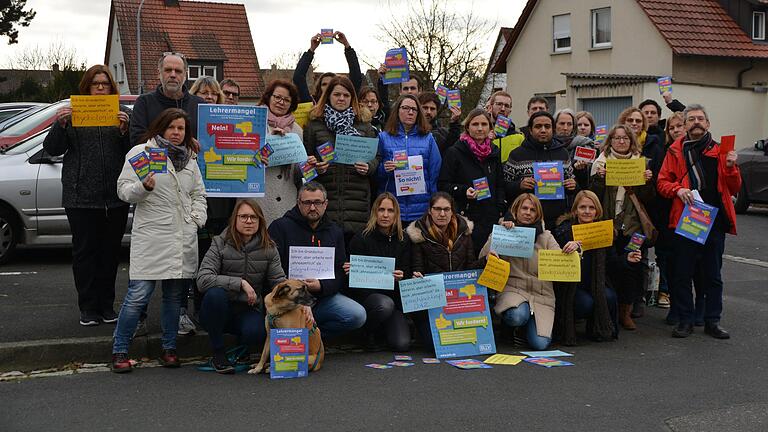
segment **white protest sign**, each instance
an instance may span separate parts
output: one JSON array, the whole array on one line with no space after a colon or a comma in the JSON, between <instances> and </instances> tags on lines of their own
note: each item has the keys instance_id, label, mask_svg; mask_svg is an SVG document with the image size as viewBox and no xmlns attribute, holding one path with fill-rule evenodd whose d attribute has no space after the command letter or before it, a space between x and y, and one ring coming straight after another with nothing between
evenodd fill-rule
<instances>
[{"instance_id":1,"label":"white protest sign","mask_svg":"<svg viewBox=\"0 0 768 432\"><path fill-rule=\"evenodd\" d=\"M288 277L291 279L335 279L335 274L334 268L335 260L335 248L331 247L295 246L291 246L289 250L289 273Z\"/></svg>"}]
</instances>

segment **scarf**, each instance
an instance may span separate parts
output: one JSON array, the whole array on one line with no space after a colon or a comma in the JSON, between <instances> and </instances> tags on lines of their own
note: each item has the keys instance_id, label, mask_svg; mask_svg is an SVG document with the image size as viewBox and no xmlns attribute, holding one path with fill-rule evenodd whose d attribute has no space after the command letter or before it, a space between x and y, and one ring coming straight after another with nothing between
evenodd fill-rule
<instances>
[{"instance_id":1,"label":"scarf","mask_svg":"<svg viewBox=\"0 0 768 432\"><path fill-rule=\"evenodd\" d=\"M701 158L706 148L710 147L712 144L711 134L708 132L698 140L687 140L683 142L683 153L685 157L687 169L689 174L690 186L690 190L697 190L701 191L706 189L706 185Z\"/></svg>"},{"instance_id":2,"label":"scarf","mask_svg":"<svg viewBox=\"0 0 768 432\"><path fill-rule=\"evenodd\" d=\"M605 168L607 159L636 159L640 157L640 154L627 153L623 155L615 152L611 152L606 155L606 152L602 152L595 162L592 167L591 175L596 175L598 166L599 167ZM614 214L619 215L622 211L626 190L623 186L617 186L617 188Z\"/></svg>"},{"instance_id":3,"label":"scarf","mask_svg":"<svg viewBox=\"0 0 768 432\"><path fill-rule=\"evenodd\" d=\"M356 115L351 107L343 111L338 111L326 104L324 108L324 117L327 128L333 133L337 135L347 135L360 136L360 132L356 130L353 126Z\"/></svg>"},{"instance_id":4,"label":"scarf","mask_svg":"<svg viewBox=\"0 0 768 432\"><path fill-rule=\"evenodd\" d=\"M640 152L643 149L647 138L647 133L646 131L642 131L637 137L637 141L639 146Z\"/></svg>"},{"instance_id":5,"label":"scarf","mask_svg":"<svg viewBox=\"0 0 768 432\"><path fill-rule=\"evenodd\" d=\"M168 157L171 161L176 172L179 172L184 169L191 157L191 152L188 147L181 145L176 145L159 135L155 135L155 141L159 147L167 149L168 153Z\"/></svg>"},{"instance_id":6,"label":"scarf","mask_svg":"<svg viewBox=\"0 0 768 432\"><path fill-rule=\"evenodd\" d=\"M267 122L270 127L274 128L278 128L288 132L291 130L295 121L295 117L290 113L283 116L277 116L270 111L268 111L268 118Z\"/></svg>"},{"instance_id":7,"label":"scarf","mask_svg":"<svg viewBox=\"0 0 768 432\"><path fill-rule=\"evenodd\" d=\"M486 137L483 141L479 143L473 138L465 132L460 135L460 139L466 142L469 148L479 162L483 162L490 154L492 149L491 148L490 139Z\"/></svg>"}]
</instances>

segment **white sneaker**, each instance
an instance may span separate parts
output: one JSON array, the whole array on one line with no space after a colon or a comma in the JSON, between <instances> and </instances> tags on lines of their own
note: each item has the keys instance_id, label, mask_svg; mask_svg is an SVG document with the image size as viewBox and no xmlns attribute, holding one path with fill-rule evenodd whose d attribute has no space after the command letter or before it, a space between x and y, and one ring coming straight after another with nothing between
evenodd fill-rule
<instances>
[{"instance_id":1,"label":"white sneaker","mask_svg":"<svg viewBox=\"0 0 768 432\"><path fill-rule=\"evenodd\" d=\"M192 334L196 331L196 327L190 318L186 313L181 313L179 319L179 327L177 333L179 335L187 335Z\"/></svg>"}]
</instances>

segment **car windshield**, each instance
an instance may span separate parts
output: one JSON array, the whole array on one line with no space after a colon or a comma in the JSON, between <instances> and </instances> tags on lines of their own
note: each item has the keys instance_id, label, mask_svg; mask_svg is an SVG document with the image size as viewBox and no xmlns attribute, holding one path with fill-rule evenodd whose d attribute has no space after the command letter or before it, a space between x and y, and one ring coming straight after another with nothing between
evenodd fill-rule
<instances>
[{"instance_id":1,"label":"car windshield","mask_svg":"<svg viewBox=\"0 0 768 432\"><path fill-rule=\"evenodd\" d=\"M68 104L68 101L62 101L52 104L34 113L29 115L0 132L0 136L20 136L26 134L48 118L52 118L58 109Z\"/></svg>"},{"instance_id":2,"label":"car windshield","mask_svg":"<svg viewBox=\"0 0 768 432\"><path fill-rule=\"evenodd\" d=\"M0 150L0 154L14 155L24 153L34 149L42 144L49 131L48 127L37 134L18 143L10 147Z\"/></svg>"}]
</instances>

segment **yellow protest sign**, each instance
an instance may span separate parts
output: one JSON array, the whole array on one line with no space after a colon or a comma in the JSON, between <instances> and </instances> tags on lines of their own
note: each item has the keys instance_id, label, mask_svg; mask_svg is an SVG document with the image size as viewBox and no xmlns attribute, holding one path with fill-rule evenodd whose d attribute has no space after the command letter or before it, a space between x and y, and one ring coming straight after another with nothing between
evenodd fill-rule
<instances>
[{"instance_id":1,"label":"yellow protest sign","mask_svg":"<svg viewBox=\"0 0 768 432\"><path fill-rule=\"evenodd\" d=\"M606 186L640 186L646 183L645 177L646 161L645 157L641 157L636 159L606 159Z\"/></svg>"},{"instance_id":2,"label":"yellow protest sign","mask_svg":"<svg viewBox=\"0 0 768 432\"><path fill-rule=\"evenodd\" d=\"M487 255L487 263L482 273L478 279L479 284L500 292L504 290L509 277L510 269L510 263L505 260L500 259L492 255Z\"/></svg>"},{"instance_id":3,"label":"yellow protest sign","mask_svg":"<svg viewBox=\"0 0 768 432\"><path fill-rule=\"evenodd\" d=\"M296 122L300 127L304 128L309 121L309 113L314 105L310 102L306 102L304 103L299 103L296 109L293 114Z\"/></svg>"},{"instance_id":4,"label":"yellow protest sign","mask_svg":"<svg viewBox=\"0 0 768 432\"><path fill-rule=\"evenodd\" d=\"M585 224L576 224L572 225L573 240L580 241L584 251L612 246L613 242L613 220L608 220L604 221Z\"/></svg>"},{"instance_id":5,"label":"yellow protest sign","mask_svg":"<svg viewBox=\"0 0 768 432\"><path fill-rule=\"evenodd\" d=\"M524 355L515 355L499 354L495 354L485 360L484 363L488 364L507 365L516 365L518 364L527 357Z\"/></svg>"},{"instance_id":6,"label":"yellow protest sign","mask_svg":"<svg viewBox=\"0 0 768 432\"><path fill-rule=\"evenodd\" d=\"M559 250L545 250L541 249L538 254L538 279L545 281L570 282L579 282L581 279L581 266L579 254L575 252L566 254Z\"/></svg>"},{"instance_id":7,"label":"yellow protest sign","mask_svg":"<svg viewBox=\"0 0 768 432\"><path fill-rule=\"evenodd\" d=\"M117 116L119 109L119 95L103 95L93 96L89 95L81 96L72 95L70 100L72 111L72 126L77 127L108 126L119 126L119 121Z\"/></svg>"}]
</instances>

